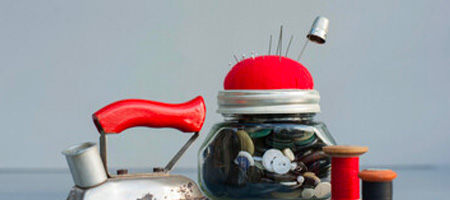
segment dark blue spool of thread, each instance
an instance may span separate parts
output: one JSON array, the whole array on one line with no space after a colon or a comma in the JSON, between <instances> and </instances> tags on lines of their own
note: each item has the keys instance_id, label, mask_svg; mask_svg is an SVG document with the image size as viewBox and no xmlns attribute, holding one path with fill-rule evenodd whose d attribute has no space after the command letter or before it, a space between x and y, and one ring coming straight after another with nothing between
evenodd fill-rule
<instances>
[{"instance_id":1,"label":"dark blue spool of thread","mask_svg":"<svg viewBox=\"0 0 450 200\"><path fill-rule=\"evenodd\" d=\"M363 180L362 186L363 192L363 200L392 200L393 192L393 187L392 180L396 178L397 174L393 171L388 169L366 169L362 171L357 175Z\"/></svg>"}]
</instances>

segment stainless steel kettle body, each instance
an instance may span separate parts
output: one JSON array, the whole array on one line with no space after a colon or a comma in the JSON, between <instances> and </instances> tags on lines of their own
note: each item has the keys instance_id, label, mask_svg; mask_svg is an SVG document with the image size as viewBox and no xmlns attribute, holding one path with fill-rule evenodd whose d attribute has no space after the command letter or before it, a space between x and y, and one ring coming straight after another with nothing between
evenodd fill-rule
<instances>
[{"instance_id":1,"label":"stainless steel kettle body","mask_svg":"<svg viewBox=\"0 0 450 200\"><path fill-rule=\"evenodd\" d=\"M111 104L101 109L93 114L94 122L100 133L100 153L95 143L90 142L84 143L67 148L62 153L65 155L75 184L68 195L67 200L165 200L163 199L172 200L205 199L196 183L189 178L179 175L171 175L170 172L175 164L183 154L192 144L198 136L204 122L206 110L203 99L200 96L188 102L179 104L169 104L145 100L133 99L119 101ZM195 132L192 136L164 168L154 168L153 173L139 174L128 174L127 170L119 170L117 174L113 175L109 173L107 159L107 134L119 133L125 130L137 126L144 126L158 128L167 127L177 129L183 132Z\"/></svg>"}]
</instances>

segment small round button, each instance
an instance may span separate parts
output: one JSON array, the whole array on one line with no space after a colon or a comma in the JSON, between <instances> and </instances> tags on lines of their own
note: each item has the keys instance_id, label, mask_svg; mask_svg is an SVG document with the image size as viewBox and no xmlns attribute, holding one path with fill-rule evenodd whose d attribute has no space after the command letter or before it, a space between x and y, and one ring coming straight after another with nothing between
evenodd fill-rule
<instances>
[{"instance_id":1,"label":"small round button","mask_svg":"<svg viewBox=\"0 0 450 200\"><path fill-rule=\"evenodd\" d=\"M284 150L283 148L283 153L290 161L294 161L295 157L295 156L291 149L289 148L285 148Z\"/></svg>"},{"instance_id":2,"label":"small round button","mask_svg":"<svg viewBox=\"0 0 450 200\"><path fill-rule=\"evenodd\" d=\"M295 162L293 162L292 161L290 170L293 171L298 167L298 164Z\"/></svg>"},{"instance_id":3,"label":"small round button","mask_svg":"<svg viewBox=\"0 0 450 200\"><path fill-rule=\"evenodd\" d=\"M252 154L254 153L254 144L252 140L246 131L242 130L240 130L236 132L236 134L238 137L240 141L241 150L244 150Z\"/></svg>"},{"instance_id":4,"label":"small round button","mask_svg":"<svg viewBox=\"0 0 450 200\"><path fill-rule=\"evenodd\" d=\"M310 188L305 188L302 192L302 198L306 199L310 199L310 198L314 197L315 191L314 189Z\"/></svg>"},{"instance_id":5,"label":"small round button","mask_svg":"<svg viewBox=\"0 0 450 200\"><path fill-rule=\"evenodd\" d=\"M279 156L281 157L276 157L273 161L273 171L278 174L283 174L288 173L291 167L291 163L290 161L287 157L283 156Z\"/></svg>"},{"instance_id":6,"label":"small round button","mask_svg":"<svg viewBox=\"0 0 450 200\"><path fill-rule=\"evenodd\" d=\"M299 185L302 185L304 183L305 179L304 177L300 175L300 176L297 177L297 181Z\"/></svg>"},{"instance_id":7,"label":"small round button","mask_svg":"<svg viewBox=\"0 0 450 200\"><path fill-rule=\"evenodd\" d=\"M254 160L250 154L251 153L249 153L245 151L240 151L234 162L239 166L245 169L247 169L251 166L254 166L255 164Z\"/></svg>"},{"instance_id":8,"label":"small round button","mask_svg":"<svg viewBox=\"0 0 450 200\"><path fill-rule=\"evenodd\" d=\"M289 186L293 186L297 185L297 182L296 181L293 181L289 182L278 182L282 185Z\"/></svg>"},{"instance_id":9,"label":"small round button","mask_svg":"<svg viewBox=\"0 0 450 200\"><path fill-rule=\"evenodd\" d=\"M315 196L318 198L323 198L331 194L331 184L328 182L323 182L319 184L315 187Z\"/></svg>"},{"instance_id":10,"label":"small round button","mask_svg":"<svg viewBox=\"0 0 450 200\"><path fill-rule=\"evenodd\" d=\"M273 166L273 162L275 158L283 156L284 157L281 151L277 149L268 149L264 154L262 158L262 163L265 169L270 172L274 172Z\"/></svg>"}]
</instances>

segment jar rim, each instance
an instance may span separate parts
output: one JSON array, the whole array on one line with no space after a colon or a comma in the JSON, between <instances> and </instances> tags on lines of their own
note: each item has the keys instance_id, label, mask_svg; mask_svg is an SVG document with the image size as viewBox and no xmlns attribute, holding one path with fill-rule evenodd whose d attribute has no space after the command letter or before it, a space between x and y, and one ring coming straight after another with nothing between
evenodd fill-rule
<instances>
[{"instance_id":1,"label":"jar rim","mask_svg":"<svg viewBox=\"0 0 450 200\"><path fill-rule=\"evenodd\" d=\"M316 113L320 112L320 104L319 106L320 97L319 92L315 90L285 89L277 89L273 90L224 90L220 91L217 97L219 106L217 112L225 115L230 114L277 114L306 113Z\"/></svg>"}]
</instances>

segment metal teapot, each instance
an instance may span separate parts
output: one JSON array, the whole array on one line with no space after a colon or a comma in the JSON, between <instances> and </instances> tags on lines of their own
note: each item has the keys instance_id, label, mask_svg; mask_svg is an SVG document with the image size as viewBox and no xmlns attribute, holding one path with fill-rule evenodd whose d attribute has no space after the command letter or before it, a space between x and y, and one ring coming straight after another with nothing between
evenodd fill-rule
<instances>
[{"instance_id":1,"label":"metal teapot","mask_svg":"<svg viewBox=\"0 0 450 200\"><path fill-rule=\"evenodd\" d=\"M188 102L179 104L170 104L146 100L134 99L121 100L113 103L101 109L93 114L93 120L100 134L100 154L98 151L96 144L91 142L84 143L67 148L62 152L66 157L75 184L69 194L66 200L124 200L128 199L139 200L159 200L170 199L174 200L201 199L206 199L202 194L195 182L186 177L179 175L173 175L169 173L175 164L183 154L192 144L198 136L204 122L206 110L203 98L200 96ZM108 170L107 155L107 134L120 133L125 130L136 126L143 126L157 128L161 128L165 127L178 129L183 132L194 132L192 136L164 168L154 168L153 173L141 174L128 174L126 170L119 170L116 175L110 174Z\"/></svg>"}]
</instances>

